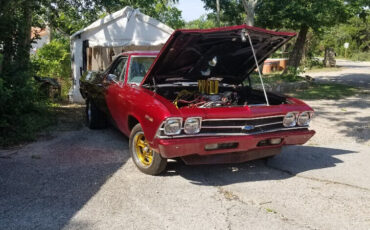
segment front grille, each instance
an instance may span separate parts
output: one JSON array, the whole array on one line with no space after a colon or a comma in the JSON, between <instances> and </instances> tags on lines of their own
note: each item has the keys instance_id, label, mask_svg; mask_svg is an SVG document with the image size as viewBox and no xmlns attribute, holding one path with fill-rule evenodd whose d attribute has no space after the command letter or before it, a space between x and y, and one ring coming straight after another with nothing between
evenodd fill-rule
<instances>
[{"instance_id":1,"label":"front grille","mask_svg":"<svg viewBox=\"0 0 370 230\"><path fill-rule=\"evenodd\" d=\"M262 117L254 118L239 118L217 119L204 119L202 122L202 126L200 132L196 134L189 135L184 133L183 129L181 134L173 136L167 136L164 134L163 127L159 130L159 138L180 138L184 137L205 136L237 136L258 134L272 132L300 129L307 129L307 126L303 127L296 126L288 128L283 126L284 114L279 116Z\"/></svg>"},{"instance_id":2,"label":"front grille","mask_svg":"<svg viewBox=\"0 0 370 230\"><path fill-rule=\"evenodd\" d=\"M228 133L232 133L249 134L257 132L264 132L277 129L284 128L283 123L284 116L276 116L272 117L252 118L228 119L205 119L202 123L202 128L200 133L221 133L223 132Z\"/></svg>"}]
</instances>

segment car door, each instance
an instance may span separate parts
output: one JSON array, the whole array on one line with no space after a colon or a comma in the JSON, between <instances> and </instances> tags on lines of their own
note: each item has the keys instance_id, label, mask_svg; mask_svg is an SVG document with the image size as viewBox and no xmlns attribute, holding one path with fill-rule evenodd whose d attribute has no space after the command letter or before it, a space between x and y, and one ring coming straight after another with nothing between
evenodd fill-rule
<instances>
[{"instance_id":1,"label":"car door","mask_svg":"<svg viewBox=\"0 0 370 230\"><path fill-rule=\"evenodd\" d=\"M105 99L108 109L113 120L121 131L124 123L122 119L121 113L123 104L123 98L119 95L122 95L122 90L124 90L126 71L127 73L127 68L128 56L123 56L118 59L115 68L114 66L110 72L109 70L108 76L110 73L110 78L115 76L115 81L111 81L110 85L107 88Z\"/></svg>"}]
</instances>

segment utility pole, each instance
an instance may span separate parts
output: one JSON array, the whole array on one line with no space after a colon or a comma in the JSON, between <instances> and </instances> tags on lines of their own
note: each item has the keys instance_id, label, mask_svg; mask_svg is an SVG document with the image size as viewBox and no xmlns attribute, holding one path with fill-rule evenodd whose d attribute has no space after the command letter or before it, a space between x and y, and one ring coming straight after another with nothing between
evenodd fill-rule
<instances>
[{"instance_id":1,"label":"utility pole","mask_svg":"<svg viewBox=\"0 0 370 230\"><path fill-rule=\"evenodd\" d=\"M219 0L216 0L217 15L217 24L219 28L220 26L220 5Z\"/></svg>"}]
</instances>

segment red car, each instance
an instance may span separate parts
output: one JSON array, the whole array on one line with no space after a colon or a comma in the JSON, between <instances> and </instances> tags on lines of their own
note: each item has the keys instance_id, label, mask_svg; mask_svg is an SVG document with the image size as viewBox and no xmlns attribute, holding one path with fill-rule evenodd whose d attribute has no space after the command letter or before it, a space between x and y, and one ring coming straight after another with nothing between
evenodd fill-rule
<instances>
[{"instance_id":1,"label":"red car","mask_svg":"<svg viewBox=\"0 0 370 230\"><path fill-rule=\"evenodd\" d=\"M122 53L103 73L85 73L81 79L80 90L87 103L87 113L88 126L93 129L105 127L110 119L125 135L129 136L129 149L135 164L142 172L153 175L161 173L165 169L168 158L180 158L187 164L198 164L243 162L255 159L268 157L278 154L284 145L304 144L316 133L308 128L314 110L300 100L253 89L249 76L272 53L293 37L294 33L276 32L244 25L204 30L176 30L159 53L142 51Z\"/></svg>"}]
</instances>

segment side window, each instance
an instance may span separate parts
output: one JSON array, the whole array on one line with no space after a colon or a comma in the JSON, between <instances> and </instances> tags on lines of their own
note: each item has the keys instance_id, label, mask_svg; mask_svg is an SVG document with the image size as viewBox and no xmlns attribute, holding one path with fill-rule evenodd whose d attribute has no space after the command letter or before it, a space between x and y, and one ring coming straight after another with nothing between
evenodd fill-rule
<instances>
[{"instance_id":1,"label":"side window","mask_svg":"<svg viewBox=\"0 0 370 230\"><path fill-rule=\"evenodd\" d=\"M115 68L114 66L109 73L112 74L116 75L118 80L122 81L124 76L125 70L127 68L125 68L127 60L127 58L125 57L120 59L119 59L116 65L115 64Z\"/></svg>"},{"instance_id":2,"label":"side window","mask_svg":"<svg viewBox=\"0 0 370 230\"><path fill-rule=\"evenodd\" d=\"M140 84L146 74L148 70L151 66L155 58L156 57L132 57L130 63L130 67L128 77L128 81L129 83Z\"/></svg>"}]
</instances>

